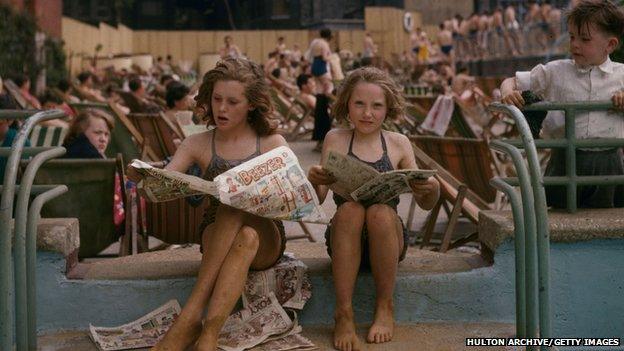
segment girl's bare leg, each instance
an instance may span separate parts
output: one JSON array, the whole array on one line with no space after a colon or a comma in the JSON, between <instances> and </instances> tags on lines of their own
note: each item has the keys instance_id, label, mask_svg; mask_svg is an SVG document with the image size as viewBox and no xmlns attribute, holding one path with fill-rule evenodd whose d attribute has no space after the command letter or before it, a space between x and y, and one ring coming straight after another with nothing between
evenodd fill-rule
<instances>
[{"instance_id":1,"label":"girl's bare leg","mask_svg":"<svg viewBox=\"0 0 624 351\"><path fill-rule=\"evenodd\" d=\"M361 254L361 235L365 218L365 209L361 204L354 202L348 202L339 206L332 221L331 230L332 271L336 297L334 340L334 348L344 351L361 350L361 343L356 334L352 302L353 292L360 264Z\"/></svg>"},{"instance_id":2,"label":"girl's bare leg","mask_svg":"<svg viewBox=\"0 0 624 351\"><path fill-rule=\"evenodd\" d=\"M230 249L235 238L243 225L245 213L241 211L225 205L219 205L214 224L204 230L202 241L204 250L197 280L189 297L179 316L165 336L152 350L157 351L183 351L197 339L201 331L201 320L204 309L212 292L217 276Z\"/></svg>"},{"instance_id":3,"label":"girl's bare leg","mask_svg":"<svg viewBox=\"0 0 624 351\"><path fill-rule=\"evenodd\" d=\"M381 343L390 341L393 336L394 323L393 308L393 295L398 265L398 259L404 244L402 228L395 210L385 204L376 204L366 209L366 223L368 231L368 239L371 267L376 289L376 303L374 321L368 332L367 341L371 343Z\"/></svg>"},{"instance_id":4,"label":"girl's bare leg","mask_svg":"<svg viewBox=\"0 0 624 351\"><path fill-rule=\"evenodd\" d=\"M196 351L216 351L219 333L225 321L231 312L242 293L250 267L257 269L265 269L275 263L281 254L281 239L275 224L271 221L257 217L249 216L251 219L240 229L222 266L209 302L201 335L196 344Z\"/></svg>"}]
</instances>

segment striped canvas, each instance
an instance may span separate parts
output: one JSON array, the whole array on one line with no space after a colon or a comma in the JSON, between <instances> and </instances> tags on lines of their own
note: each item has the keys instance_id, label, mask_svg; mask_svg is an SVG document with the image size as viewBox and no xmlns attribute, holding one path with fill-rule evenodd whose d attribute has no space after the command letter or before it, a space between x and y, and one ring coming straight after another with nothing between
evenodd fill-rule
<instances>
[{"instance_id":1,"label":"striped canvas","mask_svg":"<svg viewBox=\"0 0 624 351\"><path fill-rule=\"evenodd\" d=\"M68 131L68 128L60 127L45 126L41 126L37 125L32 130L29 137L30 142L33 147L40 147L61 146L66 135Z\"/></svg>"}]
</instances>

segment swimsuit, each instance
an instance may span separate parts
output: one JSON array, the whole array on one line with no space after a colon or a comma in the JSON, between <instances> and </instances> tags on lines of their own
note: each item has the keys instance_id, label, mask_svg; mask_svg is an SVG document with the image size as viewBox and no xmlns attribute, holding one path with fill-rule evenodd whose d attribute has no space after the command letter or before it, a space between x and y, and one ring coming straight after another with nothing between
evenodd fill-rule
<instances>
[{"instance_id":1,"label":"swimsuit","mask_svg":"<svg viewBox=\"0 0 624 351\"><path fill-rule=\"evenodd\" d=\"M216 130L214 128L212 138L212 157L207 167L204 175L204 179L211 181L220 174L228 170L254 158L260 155L260 139L258 135L256 145L256 151L251 155L243 159L233 160L227 160L220 157L216 152L215 142L216 134ZM220 203L218 199L210 195L208 195L210 202L210 206L207 207L204 213L204 217L202 222L200 225L200 232L202 235L206 227L214 222L216 218L216 213ZM285 230L282 221L274 220L274 222L277 228L281 238L281 251L280 258L285 249Z\"/></svg>"},{"instance_id":2,"label":"swimsuit","mask_svg":"<svg viewBox=\"0 0 624 351\"><path fill-rule=\"evenodd\" d=\"M449 55L450 51L451 52L453 45L444 45L440 47L441 51L446 55Z\"/></svg>"},{"instance_id":3,"label":"swimsuit","mask_svg":"<svg viewBox=\"0 0 624 351\"><path fill-rule=\"evenodd\" d=\"M386 172L394 169L390 159L388 156L386 143L382 131L380 135L383 153L380 159L374 162L369 162L359 159L359 157L352 152L352 147L354 134L352 134L347 155L351 156L381 172ZM365 222L362 231L361 241L362 243L362 251L361 264L365 267L370 267L368 240L368 230ZM407 230L401 221L404 242L403 249L399 256L399 261L401 261L405 258L408 244L409 234ZM325 233L326 244L328 253L331 258L331 222ZM400 200L399 197L397 197L385 203L396 211ZM339 207L348 201L334 193L333 198L338 208ZM374 204L373 203L361 203L366 209Z\"/></svg>"},{"instance_id":4,"label":"swimsuit","mask_svg":"<svg viewBox=\"0 0 624 351\"><path fill-rule=\"evenodd\" d=\"M318 77L322 76L328 72L327 68L327 64L326 61L324 61L322 56L315 56L312 63L311 72L313 76Z\"/></svg>"}]
</instances>

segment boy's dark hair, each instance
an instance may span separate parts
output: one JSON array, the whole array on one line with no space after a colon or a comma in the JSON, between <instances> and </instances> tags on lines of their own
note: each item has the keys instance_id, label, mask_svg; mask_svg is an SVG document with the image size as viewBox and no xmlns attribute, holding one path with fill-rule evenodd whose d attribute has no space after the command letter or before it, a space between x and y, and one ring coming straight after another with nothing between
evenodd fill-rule
<instances>
[{"instance_id":1,"label":"boy's dark hair","mask_svg":"<svg viewBox=\"0 0 624 351\"><path fill-rule=\"evenodd\" d=\"M581 0L577 5L568 12L568 22L580 30L582 28L588 26L592 23L604 32L619 38L624 32L624 12L616 4L609 0Z\"/></svg>"},{"instance_id":2,"label":"boy's dark hair","mask_svg":"<svg viewBox=\"0 0 624 351\"><path fill-rule=\"evenodd\" d=\"M58 83L57 85L58 89L62 91L64 93L68 92L70 88L70 84L68 80L64 78L62 78Z\"/></svg>"},{"instance_id":3,"label":"boy's dark hair","mask_svg":"<svg viewBox=\"0 0 624 351\"><path fill-rule=\"evenodd\" d=\"M175 106L175 102L182 99L189 94L190 90L189 88L180 82L172 81L167 85L166 98L167 107L172 108Z\"/></svg>"},{"instance_id":4,"label":"boy's dark hair","mask_svg":"<svg viewBox=\"0 0 624 351\"><path fill-rule=\"evenodd\" d=\"M320 34L321 38L323 38L329 40L332 38L332 33L330 29L326 28L320 30Z\"/></svg>"},{"instance_id":5,"label":"boy's dark hair","mask_svg":"<svg viewBox=\"0 0 624 351\"><path fill-rule=\"evenodd\" d=\"M40 96L39 100L42 106L49 102L59 105L63 103L63 100L54 94L49 90L46 90L42 96Z\"/></svg>"},{"instance_id":6,"label":"boy's dark hair","mask_svg":"<svg viewBox=\"0 0 624 351\"><path fill-rule=\"evenodd\" d=\"M297 78L296 83L300 90L301 88L308 83L308 81L311 77L311 76L304 73L305 74L300 74Z\"/></svg>"},{"instance_id":7,"label":"boy's dark hair","mask_svg":"<svg viewBox=\"0 0 624 351\"><path fill-rule=\"evenodd\" d=\"M91 74L92 73L84 71L86 72L81 72L77 77L81 84L84 84L91 76Z\"/></svg>"},{"instance_id":8,"label":"boy's dark hair","mask_svg":"<svg viewBox=\"0 0 624 351\"><path fill-rule=\"evenodd\" d=\"M129 88L132 92L135 92L141 88L142 84L142 83L140 79L141 78L135 77L131 79L130 80L128 84Z\"/></svg>"}]
</instances>

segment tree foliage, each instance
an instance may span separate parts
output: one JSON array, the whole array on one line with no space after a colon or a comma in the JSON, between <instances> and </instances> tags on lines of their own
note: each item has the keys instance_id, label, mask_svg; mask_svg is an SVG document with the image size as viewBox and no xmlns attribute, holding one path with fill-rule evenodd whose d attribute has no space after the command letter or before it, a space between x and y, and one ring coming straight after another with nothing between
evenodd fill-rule
<instances>
[{"instance_id":1,"label":"tree foliage","mask_svg":"<svg viewBox=\"0 0 624 351\"><path fill-rule=\"evenodd\" d=\"M35 35L38 29L35 19L30 15L26 13L18 13L11 8L5 5L0 5L0 77L5 77L9 78L24 74L33 79L45 68L48 85L56 84L59 80L67 75L67 70L65 64L66 57L63 48L63 43L60 39L47 38L44 45L46 60L45 67L38 65L36 59L36 52Z\"/></svg>"}]
</instances>

